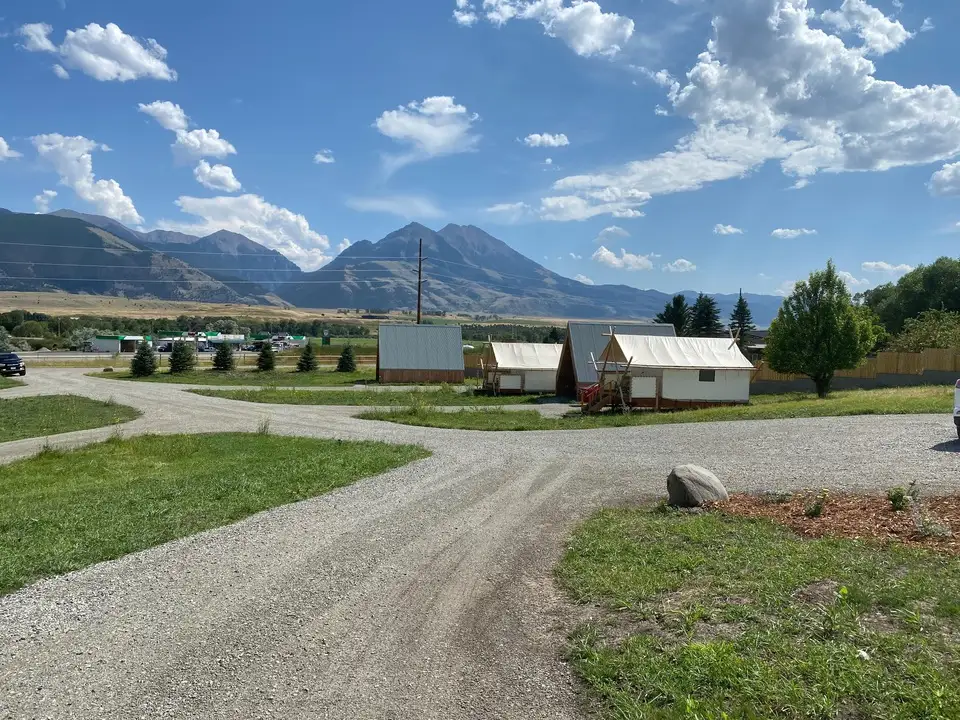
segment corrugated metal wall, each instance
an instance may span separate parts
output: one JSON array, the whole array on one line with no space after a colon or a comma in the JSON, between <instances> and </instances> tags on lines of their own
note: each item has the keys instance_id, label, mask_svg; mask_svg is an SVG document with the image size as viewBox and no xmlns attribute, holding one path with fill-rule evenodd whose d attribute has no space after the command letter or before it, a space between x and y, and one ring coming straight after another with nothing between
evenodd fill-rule
<instances>
[{"instance_id":1,"label":"corrugated metal wall","mask_svg":"<svg viewBox=\"0 0 960 720\"><path fill-rule=\"evenodd\" d=\"M459 371L462 377L464 370L464 362L461 329L459 325L405 325L381 324L379 328L378 349L378 369L383 370L420 370Z\"/></svg>"}]
</instances>

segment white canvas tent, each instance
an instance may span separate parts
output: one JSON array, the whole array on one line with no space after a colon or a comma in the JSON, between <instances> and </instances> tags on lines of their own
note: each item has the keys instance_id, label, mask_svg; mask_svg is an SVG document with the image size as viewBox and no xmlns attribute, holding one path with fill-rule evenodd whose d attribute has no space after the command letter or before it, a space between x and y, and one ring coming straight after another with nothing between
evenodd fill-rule
<instances>
[{"instance_id":1,"label":"white canvas tent","mask_svg":"<svg viewBox=\"0 0 960 720\"><path fill-rule=\"evenodd\" d=\"M482 359L483 366L484 388L493 392L518 392L523 393L554 392L562 345L558 344L523 343L502 343L497 342L488 344Z\"/></svg>"},{"instance_id":2,"label":"white canvas tent","mask_svg":"<svg viewBox=\"0 0 960 720\"><path fill-rule=\"evenodd\" d=\"M598 367L610 373L628 373L631 380L630 399L633 406L662 408L706 406L749 402L750 382L754 367L731 338L702 338L623 335L614 333L598 361Z\"/></svg>"}]
</instances>

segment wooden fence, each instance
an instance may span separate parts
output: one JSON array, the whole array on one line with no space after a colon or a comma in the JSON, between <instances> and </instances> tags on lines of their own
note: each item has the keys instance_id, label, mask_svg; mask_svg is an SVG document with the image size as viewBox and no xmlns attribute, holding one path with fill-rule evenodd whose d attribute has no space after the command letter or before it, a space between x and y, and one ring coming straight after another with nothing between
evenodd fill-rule
<instances>
[{"instance_id":1,"label":"wooden fence","mask_svg":"<svg viewBox=\"0 0 960 720\"><path fill-rule=\"evenodd\" d=\"M929 349L919 353L880 352L875 356L867 358L861 366L853 370L837 371L836 378L851 378L874 379L880 374L920 375L927 371L960 372L960 352L952 349ZM757 371L752 378L754 382L763 381L789 381L803 379L802 375L778 374L761 361L757 366Z\"/></svg>"}]
</instances>

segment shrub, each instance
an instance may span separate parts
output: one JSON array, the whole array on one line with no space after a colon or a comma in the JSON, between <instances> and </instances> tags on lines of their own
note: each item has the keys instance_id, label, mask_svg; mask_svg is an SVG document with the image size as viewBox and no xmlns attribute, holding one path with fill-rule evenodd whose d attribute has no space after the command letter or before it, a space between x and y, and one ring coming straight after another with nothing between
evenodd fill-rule
<instances>
[{"instance_id":1,"label":"shrub","mask_svg":"<svg viewBox=\"0 0 960 720\"><path fill-rule=\"evenodd\" d=\"M887 497L891 504L893 511L900 512L906 510L909 504L909 497L906 490L900 486L887 491Z\"/></svg>"},{"instance_id":2,"label":"shrub","mask_svg":"<svg viewBox=\"0 0 960 720\"><path fill-rule=\"evenodd\" d=\"M824 508L829 497L828 491L822 490L814 497L812 501L806 504L804 511L805 516L809 518L818 518L822 516Z\"/></svg>"},{"instance_id":3,"label":"shrub","mask_svg":"<svg viewBox=\"0 0 960 720\"><path fill-rule=\"evenodd\" d=\"M276 366L276 356L271 345L268 343L263 343L260 353L257 359L257 368L259 371L266 372L273 371Z\"/></svg>"},{"instance_id":4,"label":"shrub","mask_svg":"<svg viewBox=\"0 0 960 720\"><path fill-rule=\"evenodd\" d=\"M148 377L154 374L157 368L157 357L152 347L145 341L141 341L135 354L131 361L130 370L133 377Z\"/></svg>"},{"instance_id":5,"label":"shrub","mask_svg":"<svg viewBox=\"0 0 960 720\"><path fill-rule=\"evenodd\" d=\"M338 372L355 372L357 368L355 352L352 345L347 345L340 354L336 370Z\"/></svg>"},{"instance_id":6,"label":"shrub","mask_svg":"<svg viewBox=\"0 0 960 720\"><path fill-rule=\"evenodd\" d=\"M191 372L196 366L196 355L191 345L184 341L178 340L173 343L169 360L170 366L170 374L176 374Z\"/></svg>"},{"instance_id":7,"label":"shrub","mask_svg":"<svg viewBox=\"0 0 960 720\"><path fill-rule=\"evenodd\" d=\"M227 342L222 342L218 347L212 363L214 370L226 372L231 371L235 369L235 358L232 346Z\"/></svg>"},{"instance_id":8,"label":"shrub","mask_svg":"<svg viewBox=\"0 0 960 720\"><path fill-rule=\"evenodd\" d=\"M318 362L315 350L311 342L307 342L300 355L297 365L297 372L312 372L317 370L318 366Z\"/></svg>"}]
</instances>

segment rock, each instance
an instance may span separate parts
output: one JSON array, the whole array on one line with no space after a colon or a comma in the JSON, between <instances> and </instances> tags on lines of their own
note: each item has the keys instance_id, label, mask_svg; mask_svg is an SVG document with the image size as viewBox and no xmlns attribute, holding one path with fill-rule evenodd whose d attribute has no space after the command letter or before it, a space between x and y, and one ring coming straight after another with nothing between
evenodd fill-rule
<instances>
[{"instance_id":1,"label":"rock","mask_svg":"<svg viewBox=\"0 0 960 720\"><path fill-rule=\"evenodd\" d=\"M668 501L671 506L680 507L699 507L709 502L724 501L729 499L728 491L714 474L701 466L690 464L675 466L667 478Z\"/></svg>"}]
</instances>

